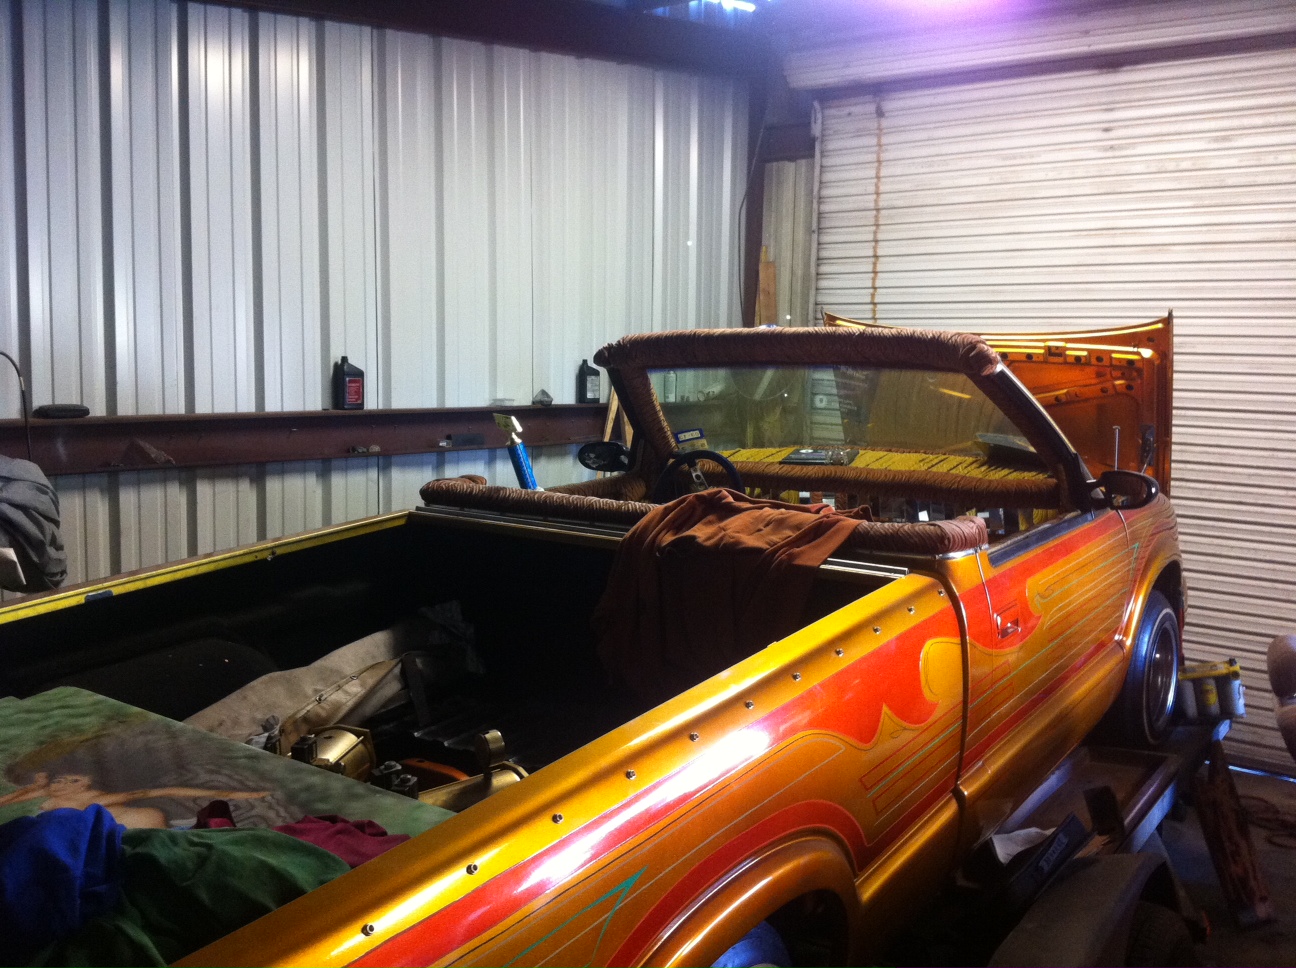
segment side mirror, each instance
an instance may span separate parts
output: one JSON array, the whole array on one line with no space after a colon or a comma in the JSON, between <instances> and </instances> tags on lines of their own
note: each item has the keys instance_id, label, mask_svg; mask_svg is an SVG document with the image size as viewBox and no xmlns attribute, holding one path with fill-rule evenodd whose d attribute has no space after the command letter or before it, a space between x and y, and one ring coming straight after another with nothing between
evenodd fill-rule
<instances>
[{"instance_id":1,"label":"side mirror","mask_svg":"<svg viewBox=\"0 0 1296 968\"><path fill-rule=\"evenodd\" d=\"M582 445L578 450L577 459L587 469L603 472L619 472L628 470L630 452L624 444L618 441L598 441Z\"/></svg>"},{"instance_id":2,"label":"side mirror","mask_svg":"<svg viewBox=\"0 0 1296 968\"><path fill-rule=\"evenodd\" d=\"M1107 506L1117 509L1137 509L1150 504L1159 494L1159 486L1155 479L1145 474L1133 471L1113 469L1103 472L1099 477L1097 483L1102 492Z\"/></svg>"}]
</instances>

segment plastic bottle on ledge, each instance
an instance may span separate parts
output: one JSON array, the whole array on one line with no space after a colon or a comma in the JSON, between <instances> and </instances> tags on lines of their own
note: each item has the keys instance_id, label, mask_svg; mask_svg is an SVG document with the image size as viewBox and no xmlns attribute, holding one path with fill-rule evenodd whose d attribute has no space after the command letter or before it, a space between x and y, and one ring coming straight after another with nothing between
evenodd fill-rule
<instances>
[{"instance_id":1,"label":"plastic bottle on ledge","mask_svg":"<svg viewBox=\"0 0 1296 968\"><path fill-rule=\"evenodd\" d=\"M361 369L348 361L347 356L342 356L339 362L334 365L332 381L332 408L340 410L364 409L364 375Z\"/></svg>"},{"instance_id":2,"label":"plastic bottle on ledge","mask_svg":"<svg viewBox=\"0 0 1296 968\"><path fill-rule=\"evenodd\" d=\"M598 369L591 365L586 358L578 369L577 382L576 402L580 404L596 404L600 402L601 395L600 376Z\"/></svg>"}]
</instances>

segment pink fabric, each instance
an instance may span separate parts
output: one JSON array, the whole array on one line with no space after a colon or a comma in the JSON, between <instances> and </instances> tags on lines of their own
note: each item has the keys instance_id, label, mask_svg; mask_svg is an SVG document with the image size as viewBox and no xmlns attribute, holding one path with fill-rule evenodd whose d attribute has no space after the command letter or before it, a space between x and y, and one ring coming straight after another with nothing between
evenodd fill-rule
<instances>
[{"instance_id":1,"label":"pink fabric","mask_svg":"<svg viewBox=\"0 0 1296 968\"><path fill-rule=\"evenodd\" d=\"M277 826L273 829L318 846L338 856L353 868L410 839L408 834L388 834L384 828L372 820L350 820L334 815L324 815L317 817L308 816L295 823Z\"/></svg>"}]
</instances>

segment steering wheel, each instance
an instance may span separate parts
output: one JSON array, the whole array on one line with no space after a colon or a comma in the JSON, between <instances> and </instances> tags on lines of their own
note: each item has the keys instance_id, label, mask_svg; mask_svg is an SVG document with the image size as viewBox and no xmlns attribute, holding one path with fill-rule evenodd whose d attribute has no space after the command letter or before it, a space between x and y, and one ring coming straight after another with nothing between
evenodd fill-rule
<instances>
[{"instance_id":1,"label":"steering wheel","mask_svg":"<svg viewBox=\"0 0 1296 968\"><path fill-rule=\"evenodd\" d=\"M673 454L655 483L650 500L654 503L663 503L671 499L670 491L672 479L680 468L687 465L692 479L699 491L709 486L698 466L700 460L705 459L715 462L723 468L729 480L729 486L735 490L742 491L744 487L741 476L732 462L725 456L715 451L702 449L687 451L678 451Z\"/></svg>"}]
</instances>

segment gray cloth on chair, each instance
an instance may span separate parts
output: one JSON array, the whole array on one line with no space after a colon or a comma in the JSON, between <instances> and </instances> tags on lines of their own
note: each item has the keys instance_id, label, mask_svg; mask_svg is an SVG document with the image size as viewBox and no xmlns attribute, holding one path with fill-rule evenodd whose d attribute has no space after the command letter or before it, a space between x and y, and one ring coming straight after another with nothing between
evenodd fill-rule
<instances>
[{"instance_id":1,"label":"gray cloth on chair","mask_svg":"<svg viewBox=\"0 0 1296 968\"><path fill-rule=\"evenodd\" d=\"M60 585L67 576L67 561L60 532L60 513L58 496L50 482L36 464L25 460L0 456L0 547L13 549L23 573L23 583L10 586L11 590L30 592L50 590Z\"/></svg>"}]
</instances>

